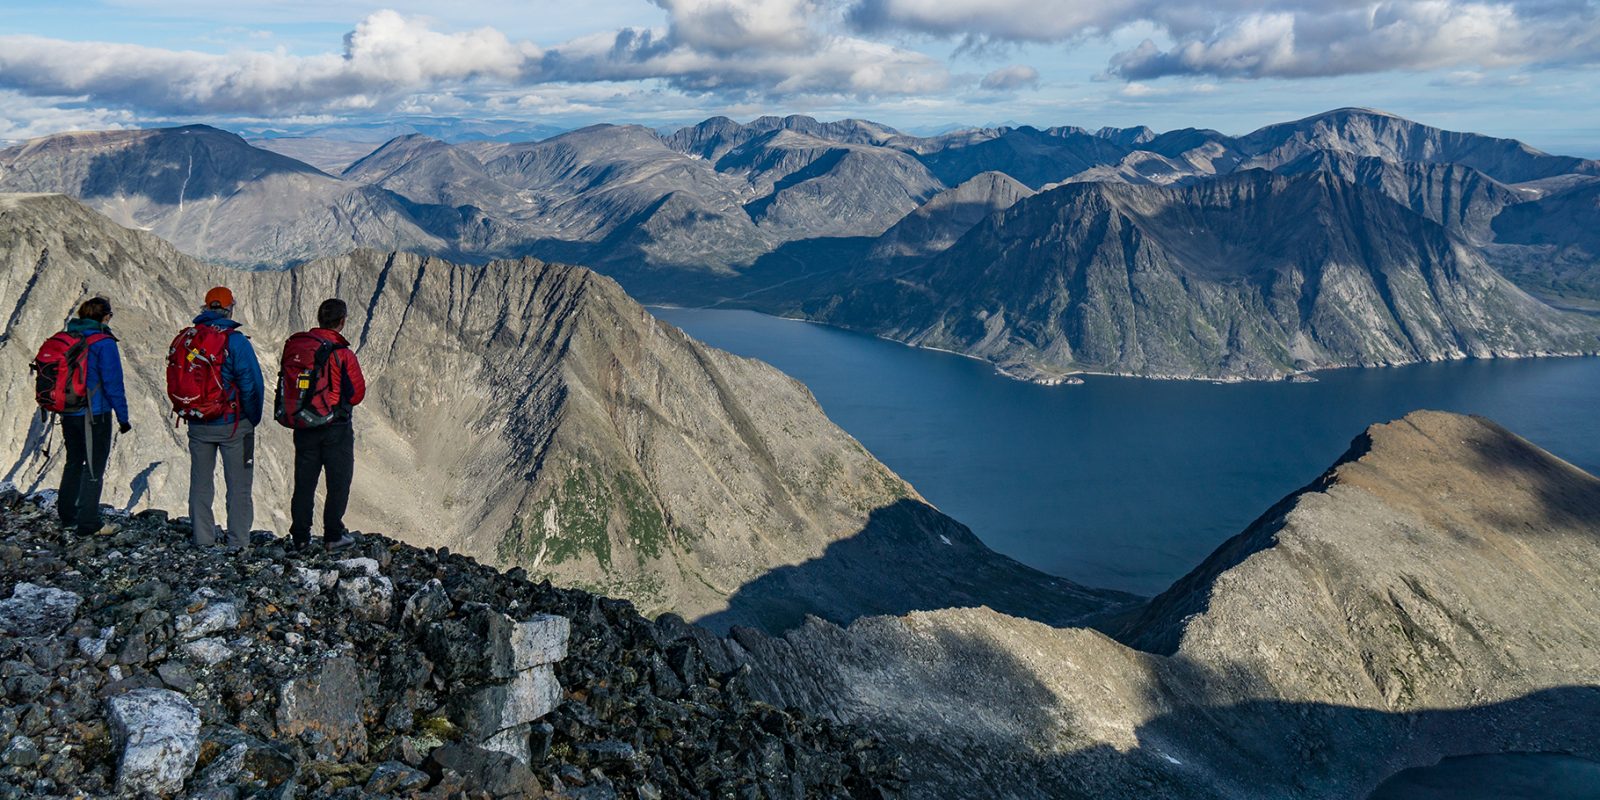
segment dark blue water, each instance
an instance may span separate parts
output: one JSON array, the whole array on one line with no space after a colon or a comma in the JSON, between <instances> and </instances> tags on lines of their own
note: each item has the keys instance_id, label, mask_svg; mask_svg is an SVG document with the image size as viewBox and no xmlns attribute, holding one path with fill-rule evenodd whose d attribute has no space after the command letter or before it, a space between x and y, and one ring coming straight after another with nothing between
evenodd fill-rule
<instances>
[{"instance_id":1,"label":"dark blue water","mask_svg":"<svg viewBox=\"0 0 1600 800\"><path fill-rule=\"evenodd\" d=\"M1515 753L1447 758L1437 765L1406 770L1384 782L1369 800L1557 800L1600 800L1600 763L1564 755Z\"/></svg>"},{"instance_id":2,"label":"dark blue water","mask_svg":"<svg viewBox=\"0 0 1600 800\"><path fill-rule=\"evenodd\" d=\"M1323 371L1317 383L1218 384L1090 377L1083 386L1042 387L1000 377L985 363L945 353L915 349L860 334L743 311L658 309L654 313L714 346L767 361L808 385L830 417L948 514L967 524L991 547L1042 570L1089 584L1149 594L1159 592L1282 497L1318 477L1366 426L1424 408L1484 414L1590 472L1600 471L1600 359L1538 359L1467 362L1388 369Z\"/></svg>"}]
</instances>

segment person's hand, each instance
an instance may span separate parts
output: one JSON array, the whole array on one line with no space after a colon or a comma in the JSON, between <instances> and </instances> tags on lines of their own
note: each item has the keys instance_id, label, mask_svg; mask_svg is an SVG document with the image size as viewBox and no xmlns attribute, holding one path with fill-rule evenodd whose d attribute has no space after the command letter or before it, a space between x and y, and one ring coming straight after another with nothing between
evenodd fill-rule
<instances>
[{"instance_id":1,"label":"person's hand","mask_svg":"<svg viewBox=\"0 0 1600 800\"><path fill-rule=\"evenodd\" d=\"M130 432L132 428L131 423L122 420L119 424L119 433L124 434Z\"/></svg>"}]
</instances>

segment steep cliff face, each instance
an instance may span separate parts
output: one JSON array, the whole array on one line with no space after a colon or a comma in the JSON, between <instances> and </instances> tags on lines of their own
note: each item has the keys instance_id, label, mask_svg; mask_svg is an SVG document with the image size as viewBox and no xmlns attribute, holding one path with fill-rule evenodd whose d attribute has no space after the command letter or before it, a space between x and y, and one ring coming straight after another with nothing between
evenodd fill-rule
<instances>
[{"instance_id":1,"label":"steep cliff face","mask_svg":"<svg viewBox=\"0 0 1600 800\"><path fill-rule=\"evenodd\" d=\"M1128 601L1124 595L1089 591L1033 571L987 550L966 528L929 507L913 490L828 420L803 386L764 364L711 349L654 318L610 280L587 270L529 260L469 268L419 256L364 251L283 271L235 272L198 263L148 235L119 228L60 196L9 196L0 205L1 307L12 310L0 346L6 376L0 444L19 456L7 475L20 483L50 484L54 464L40 453L25 363L71 307L91 292L114 298L137 430L114 447L110 503L181 508L186 495L187 453L162 404L165 349L209 285L226 282L240 299L239 315L272 377L283 337L308 326L321 299L340 295L352 308L346 332L370 379L370 397L358 412L359 466L352 506L353 525L393 531L407 539L633 599L645 611L674 610L722 628L738 623L783 629L810 612L836 619L946 605L952 598L1058 622ZM284 530L290 460L287 434L269 423L261 433L256 481L260 525Z\"/></svg>"},{"instance_id":2,"label":"steep cliff face","mask_svg":"<svg viewBox=\"0 0 1600 800\"><path fill-rule=\"evenodd\" d=\"M1500 270L1531 293L1556 303L1600 308L1600 182L1581 182L1533 201L1505 209L1491 221L1494 243L1485 248L1486 257Z\"/></svg>"},{"instance_id":3,"label":"steep cliff face","mask_svg":"<svg viewBox=\"0 0 1600 800\"><path fill-rule=\"evenodd\" d=\"M871 250L871 256L878 259L913 258L935 255L953 245L960 237L990 214L1010 207L1020 200L1035 194L1032 190L1003 173L985 172L953 188L940 193L905 216L877 238Z\"/></svg>"},{"instance_id":4,"label":"steep cliff face","mask_svg":"<svg viewBox=\"0 0 1600 800\"><path fill-rule=\"evenodd\" d=\"M727 664L748 663L761 696L880 731L908 754L916 796L1362 798L1388 774L1450 755L1514 750L1564 752L1600 758L1591 723L1600 701L1600 481L1483 419L1419 411L1398 422L1372 427L1319 481L1281 502L1143 610L1105 624L1122 641L1082 628L1056 629L977 608L862 620L847 629L815 622L777 639L746 633L721 650Z\"/></svg>"},{"instance_id":5,"label":"steep cliff face","mask_svg":"<svg viewBox=\"0 0 1600 800\"><path fill-rule=\"evenodd\" d=\"M1378 193L1321 172L1291 178L1253 171L1175 189L1121 184L1071 184L1021 201L1003 213L992 215L927 265L892 278L812 302L807 310L818 318L916 344L954 350L993 361L1014 375L1047 378L1076 370L1185 378L1271 378L1299 369L1531 354L1593 352L1600 346L1594 322L1555 311L1523 293L1489 267L1475 250L1437 225Z\"/></svg>"},{"instance_id":6,"label":"steep cliff face","mask_svg":"<svg viewBox=\"0 0 1600 800\"><path fill-rule=\"evenodd\" d=\"M1372 188L1473 243L1480 246L1495 238L1490 225L1503 210L1527 200L1527 195L1490 178L1477 170L1458 164L1390 161L1370 156L1359 157L1332 151L1316 151L1279 166L1273 171L1289 175L1326 171L1348 182Z\"/></svg>"}]
</instances>

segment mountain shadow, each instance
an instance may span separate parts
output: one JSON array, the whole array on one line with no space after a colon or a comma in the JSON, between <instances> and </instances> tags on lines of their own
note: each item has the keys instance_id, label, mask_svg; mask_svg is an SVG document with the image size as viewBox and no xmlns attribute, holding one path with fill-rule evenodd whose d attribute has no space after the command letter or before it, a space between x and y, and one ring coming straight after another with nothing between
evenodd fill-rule
<instances>
[{"instance_id":1,"label":"mountain shadow","mask_svg":"<svg viewBox=\"0 0 1600 800\"><path fill-rule=\"evenodd\" d=\"M1086 629L1043 631L1037 625L984 612L934 612L902 618L865 618L846 630L815 620L781 638L741 628L732 631L732 657L712 666L738 674L758 697L876 730L902 752L911 774L910 798L984 797L1014 800L1186 798L1358 800L1402 770L1436 764L1443 758L1497 753L1553 753L1600 760L1600 739L1591 730L1600 706L1600 687L1574 683L1532 690L1475 705L1396 710L1323 701L1250 698L1268 687L1236 684L1228 673L1184 657L1140 656Z\"/></svg>"},{"instance_id":2,"label":"mountain shadow","mask_svg":"<svg viewBox=\"0 0 1600 800\"><path fill-rule=\"evenodd\" d=\"M1471 707L1400 713L1311 702L1260 701L1213 707L1179 706L1136 727L1137 746L1123 750L1103 744L1017 765L1019 775L1033 775L1037 791L1007 796L1083 798L1366 798L1387 779L1407 769L1434 765L1447 758L1504 753L1553 753L1600 761L1600 738L1593 735L1593 723L1600 711L1600 686L1565 686L1541 690L1510 700ZM1583 795L1552 793L1540 796L1550 800L1572 800Z\"/></svg>"},{"instance_id":3,"label":"mountain shadow","mask_svg":"<svg viewBox=\"0 0 1600 800\"><path fill-rule=\"evenodd\" d=\"M1033 569L987 548L970 530L917 499L906 498L872 511L862 531L829 545L822 555L797 565L779 567L744 585L730 598L727 609L701 617L695 622L721 634L738 624L778 634L801 625L810 614L845 626L863 616L898 615L920 610L985 606L1012 616L1060 627L1134 604L1142 598L1121 592L1090 588Z\"/></svg>"}]
</instances>

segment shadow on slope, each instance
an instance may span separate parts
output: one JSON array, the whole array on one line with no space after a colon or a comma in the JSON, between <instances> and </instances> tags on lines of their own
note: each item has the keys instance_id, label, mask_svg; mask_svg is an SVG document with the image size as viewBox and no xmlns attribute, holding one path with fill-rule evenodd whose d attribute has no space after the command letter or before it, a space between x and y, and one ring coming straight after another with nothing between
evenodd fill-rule
<instances>
[{"instance_id":1,"label":"shadow on slope","mask_svg":"<svg viewBox=\"0 0 1600 800\"><path fill-rule=\"evenodd\" d=\"M1406 769L1433 765L1448 757L1512 752L1565 754L1600 760L1600 738L1593 735L1593 721L1600 712L1600 686L1564 686L1538 691L1515 699L1468 708L1399 713L1319 703L1256 701L1216 707L1181 706L1137 726L1138 746L1124 751L1102 744L1061 755L1018 764L1017 778L1032 775L1037 790L1017 797L1320 798L1366 798L1386 779ZM1550 793L1547 800L1574 800L1585 795Z\"/></svg>"},{"instance_id":2,"label":"shadow on slope","mask_svg":"<svg viewBox=\"0 0 1600 800\"><path fill-rule=\"evenodd\" d=\"M941 613L897 618L865 618L846 630L815 620L788 636L775 639L741 627L732 632L736 656L716 668L737 671L741 657L758 668L740 673L757 696L772 703L797 707L881 733L900 750L911 773L911 798L986 797L1020 800L1153 798L1364 799L1384 780L1407 768L1432 765L1447 757L1508 752L1559 753L1600 760L1600 738L1593 735L1593 721L1600 712L1600 687L1575 684L1541 689L1519 697L1470 707L1399 712L1322 702L1240 698L1227 676L1187 659L1144 658L1086 631L1060 631L1027 647L1026 623L980 614ZM1054 637L1066 637L1065 647L1051 647Z\"/></svg>"},{"instance_id":3,"label":"shadow on slope","mask_svg":"<svg viewBox=\"0 0 1600 800\"><path fill-rule=\"evenodd\" d=\"M1091 589L1033 569L987 548L964 526L921 501L906 498L872 511L862 531L829 545L822 556L797 565L776 568L743 586L730 599L728 608L695 621L722 634L735 625L756 627L777 634L798 626L811 614L845 626L863 616L898 615L917 610L986 606L1010 615L1060 627L1140 600L1136 596L1108 590Z\"/></svg>"}]
</instances>

